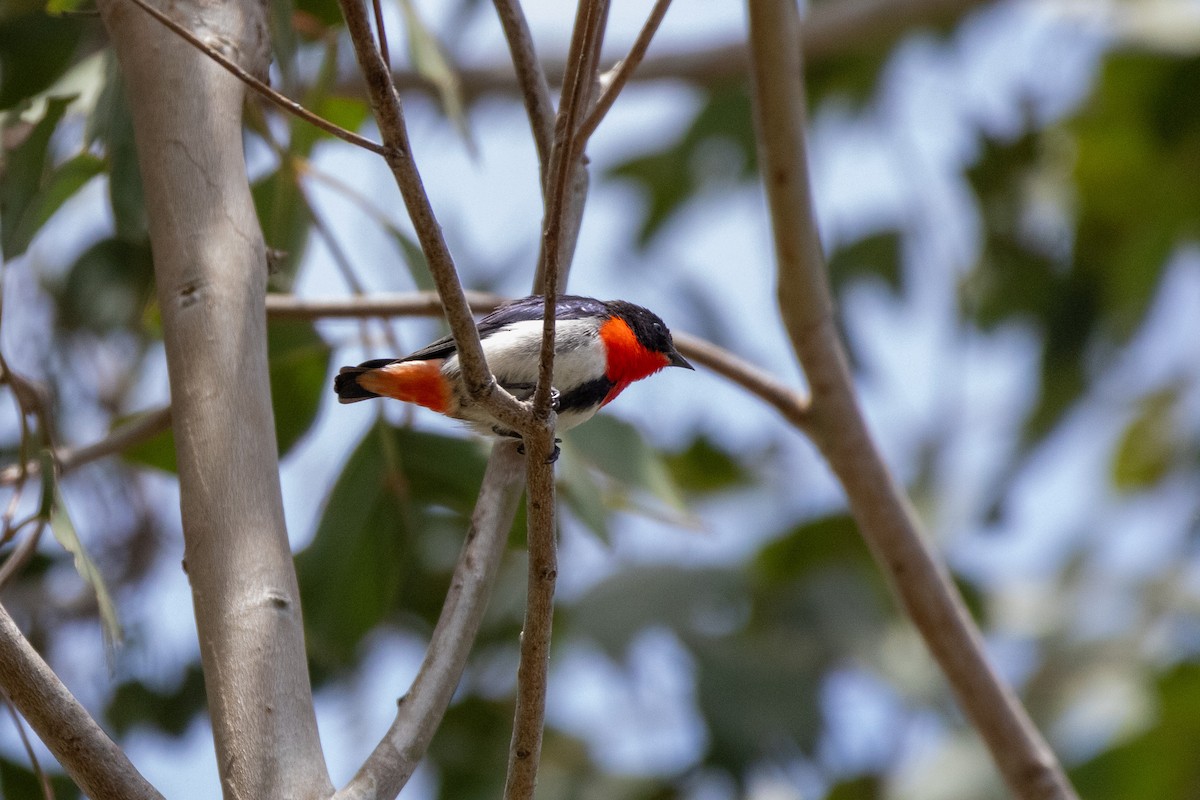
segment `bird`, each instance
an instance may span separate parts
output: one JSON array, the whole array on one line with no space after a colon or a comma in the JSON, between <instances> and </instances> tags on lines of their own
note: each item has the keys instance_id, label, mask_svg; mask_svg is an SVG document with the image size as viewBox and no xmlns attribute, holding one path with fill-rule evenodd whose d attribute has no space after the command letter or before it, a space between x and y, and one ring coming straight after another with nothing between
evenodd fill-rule
<instances>
[{"instance_id":1,"label":"bird","mask_svg":"<svg viewBox=\"0 0 1200 800\"><path fill-rule=\"evenodd\" d=\"M553 365L552 404L557 413L556 431L565 431L587 421L631 384L669 367L694 368L676 349L669 329L658 316L645 308L623 300L604 301L576 295L561 295L556 300L555 356ZM508 429L471 401L462 380L458 354L454 339L448 335L404 357L376 359L341 368L333 383L340 404L354 403L377 397L387 397L422 406L466 423L473 429L486 435L520 438L520 434ZM533 295L502 305L478 322L479 337L488 365L499 385L522 401L530 399L537 383L543 324L544 296Z\"/></svg>"}]
</instances>

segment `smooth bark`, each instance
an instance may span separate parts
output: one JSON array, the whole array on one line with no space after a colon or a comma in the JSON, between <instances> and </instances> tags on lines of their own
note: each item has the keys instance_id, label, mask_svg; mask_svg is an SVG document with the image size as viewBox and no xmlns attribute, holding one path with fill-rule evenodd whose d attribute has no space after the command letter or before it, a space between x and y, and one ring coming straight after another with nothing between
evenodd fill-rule
<instances>
[{"instance_id":1,"label":"smooth bark","mask_svg":"<svg viewBox=\"0 0 1200 800\"><path fill-rule=\"evenodd\" d=\"M1011 690L989 664L980 635L947 571L922 536L915 513L883 461L859 408L846 358L833 321L833 307L812 204L803 133L805 115L803 83L792 77L800 73L800 25L795 0L749 0L752 64L762 173L772 219L778 268L778 298L783 319L811 388L808 432L844 488L852 514L899 601L925 641L970 720L985 741L1005 781L1016 796L1033 800L1066 800L1076 796L1056 758Z\"/></svg>"},{"instance_id":2,"label":"smooth bark","mask_svg":"<svg viewBox=\"0 0 1200 800\"><path fill-rule=\"evenodd\" d=\"M242 149L243 84L193 46L175 37L143 10L125 0L101 0L100 7L115 47L129 99L146 201L170 383L185 546L185 567L191 584L219 770L225 797L252 800L318 798L333 793L318 738L307 667L297 584L284 523L274 422L269 392L264 304L267 269L263 240L249 191ZM265 74L269 56L264 6L250 2L207 3L178 0L159 7L205 42L259 77Z\"/></svg>"}]
</instances>

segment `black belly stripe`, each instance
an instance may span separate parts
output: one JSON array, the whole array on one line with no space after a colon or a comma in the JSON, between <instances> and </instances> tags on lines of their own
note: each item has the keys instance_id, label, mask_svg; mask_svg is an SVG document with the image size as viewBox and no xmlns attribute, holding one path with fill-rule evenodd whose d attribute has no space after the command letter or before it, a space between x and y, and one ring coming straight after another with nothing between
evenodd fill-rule
<instances>
[{"instance_id":1,"label":"black belly stripe","mask_svg":"<svg viewBox=\"0 0 1200 800\"><path fill-rule=\"evenodd\" d=\"M614 382L605 377L597 379L581 384L560 395L558 413L588 409L599 405L613 388Z\"/></svg>"}]
</instances>

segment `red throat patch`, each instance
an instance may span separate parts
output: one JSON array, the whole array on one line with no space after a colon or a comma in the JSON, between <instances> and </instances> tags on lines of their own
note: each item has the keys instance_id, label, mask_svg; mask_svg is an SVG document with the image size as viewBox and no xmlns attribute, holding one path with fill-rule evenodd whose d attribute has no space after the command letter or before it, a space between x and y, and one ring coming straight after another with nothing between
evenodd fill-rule
<instances>
[{"instance_id":1,"label":"red throat patch","mask_svg":"<svg viewBox=\"0 0 1200 800\"><path fill-rule=\"evenodd\" d=\"M442 359L399 362L364 373L358 377L358 384L363 388L374 393L425 407L443 414L449 409L451 386L441 371Z\"/></svg>"},{"instance_id":2,"label":"red throat patch","mask_svg":"<svg viewBox=\"0 0 1200 800\"><path fill-rule=\"evenodd\" d=\"M620 317L613 316L601 325L599 332L606 350L606 377L614 383L614 387L604 399L603 404L609 403L632 382L645 378L666 367L669 362L668 356L648 349L638 339L626 321Z\"/></svg>"}]
</instances>

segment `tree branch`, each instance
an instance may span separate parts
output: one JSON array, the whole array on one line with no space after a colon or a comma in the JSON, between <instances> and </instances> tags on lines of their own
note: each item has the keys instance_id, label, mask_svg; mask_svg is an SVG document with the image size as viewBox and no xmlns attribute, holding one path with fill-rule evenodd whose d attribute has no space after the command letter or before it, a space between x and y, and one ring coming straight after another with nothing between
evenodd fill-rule
<instances>
[{"instance_id":1,"label":"tree branch","mask_svg":"<svg viewBox=\"0 0 1200 800\"><path fill-rule=\"evenodd\" d=\"M0 605L0 684L14 707L18 710L84 793L94 800L162 800L162 796L135 768L118 745L113 742L70 692L25 638L5 608Z\"/></svg>"},{"instance_id":2,"label":"tree branch","mask_svg":"<svg viewBox=\"0 0 1200 800\"><path fill-rule=\"evenodd\" d=\"M750 364L743 358L699 337L680 331L672 333L674 342L680 352L691 361L706 367L736 384L773 407L788 421L799 430L807 432L811 423L809 400L801 393L784 384L768 373Z\"/></svg>"},{"instance_id":3,"label":"tree branch","mask_svg":"<svg viewBox=\"0 0 1200 800\"><path fill-rule=\"evenodd\" d=\"M1076 796L1054 756L1013 693L989 665L980 636L946 570L922 538L914 512L888 470L871 437L857 403L849 370L832 318L832 307L810 194L803 135L804 111L803 85L792 77L800 72L799 19L794 0L749 0L750 35L761 166L774 230L779 276L778 296L786 327L812 389L809 434L842 484L858 526L901 603L930 648L968 717L982 736L1011 790L1021 798L1065 800Z\"/></svg>"},{"instance_id":4,"label":"tree branch","mask_svg":"<svg viewBox=\"0 0 1200 800\"><path fill-rule=\"evenodd\" d=\"M549 164L554 132L554 112L548 83L539 61L526 18L518 0L494 0L494 4L511 53L517 84L520 88L530 123L540 166L543 191L547 185Z\"/></svg>"},{"instance_id":5,"label":"tree branch","mask_svg":"<svg viewBox=\"0 0 1200 800\"><path fill-rule=\"evenodd\" d=\"M283 110L350 144L381 154L384 150L381 145L328 121L277 91L192 33L183 26L145 0L130 0L196 49L211 59L267 100Z\"/></svg>"},{"instance_id":6,"label":"tree branch","mask_svg":"<svg viewBox=\"0 0 1200 800\"><path fill-rule=\"evenodd\" d=\"M171 420L170 407L164 407L143 414L115 429L102 440L77 448L60 447L56 451L55 458L60 472L64 473L109 455L121 452L137 444L146 441L170 427ZM10 485L18 480L21 474L21 465L11 465L0 471L0 486ZM40 470L40 463L36 458L25 463L26 475L36 475Z\"/></svg>"},{"instance_id":7,"label":"tree branch","mask_svg":"<svg viewBox=\"0 0 1200 800\"><path fill-rule=\"evenodd\" d=\"M804 59L809 66L896 37L916 27L948 22L995 0L841 0L810 6L803 31ZM637 82L679 80L703 86L709 86L742 79L750 63L745 41L738 41L688 52L663 54L645 60L630 78ZM519 90L510 65L504 64L459 70L460 84L465 98L471 100L487 94L511 94ZM395 73L395 84L403 91L418 90L432 92L435 88L417 73L405 71ZM561 85L567 61L543 59L543 67L550 85ZM337 91L341 94L362 94L356 82L348 78L340 80ZM615 52L604 54L604 63L615 63L623 54Z\"/></svg>"},{"instance_id":8,"label":"tree branch","mask_svg":"<svg viewBox=\"0 0 1200 800\"><path fill-rule=\"evenodd\" d=\"M629 54L619 62L608 83L589 114L581 126L579 133L580 141L586 142L594 132L615 101L617 97L643 60L653 37L661 23L670 5L671 0L656 0L655 5L630 50Z\"/></svg>"},{"instance_id":9,"label":"tree branch","mask_svg":"<svg viewBox=\"0 0 1200 800\"><path fill-rule=\"evenodd\" d=\"M472 399L485 407L489 413L511 429L524 432L530 424L530 416L525 407L496 383L488 368L474 323L452 258L433 212L412 154L401 105L388 69L377 49L363 5L355 0L339 0L363 76L366 80L370 102L385 145L384 157L396 181L426 258L456 344L464 385Z\"/></svg>"},{"instance_id":10,"label":"tree branch","mask_svg":"<svg viewBox=\"0 0 1200 800\"><path fill-rule=\"evenodd\" d=\"M192 587L203 669L222 785L227 800L304 799L333 794L316 727L293 560L285 528L268 372L264 302L267 271L264 247L245 171L242 135L243 85L198 49L176 45L158 22L124 0L101 0L100 9L116 51L127 90L145 195L171 390L187 573ZM253 73L264 74L269 57L264 6L251 2L188 5L188 0L175 0L173 11L196 25L196 38L220 43L223 51Z\"/></svg>"},{"instance_id":11,"label":"tree branch","mask_svg":"<svg viewBox=\"0 0 1200 800\"><path fill-rule=\"evenodd\" d=\"M462 675L489 598L524 485L525 458L518 454L516 442L502 441L494 445L468 531L439 620L432 634L423 664L408 693L400 699L398 713L390 729L352 781L332 800L392 800L414 772L439 724Z\"/></svg>"}]
</instances>

